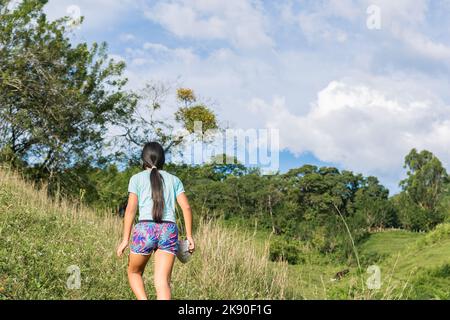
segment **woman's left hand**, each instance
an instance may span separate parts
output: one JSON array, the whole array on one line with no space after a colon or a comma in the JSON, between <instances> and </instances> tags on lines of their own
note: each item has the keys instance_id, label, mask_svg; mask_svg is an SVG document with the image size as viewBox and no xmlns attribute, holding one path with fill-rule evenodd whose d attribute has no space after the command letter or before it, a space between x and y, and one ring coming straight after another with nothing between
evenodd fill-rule
<instances>
[{"instance_id":1,"label":"woman's left hand","mask_svg":"<svg viewBox=\"0 0 450 320\"><path fill-rule=\"evenodd\" d=\"M128 246L128 241L123 241L118 245L117 249L117 253L116 251L118 257L121 257L122 256L124 251Z\"/></svg>"}]
</instances>

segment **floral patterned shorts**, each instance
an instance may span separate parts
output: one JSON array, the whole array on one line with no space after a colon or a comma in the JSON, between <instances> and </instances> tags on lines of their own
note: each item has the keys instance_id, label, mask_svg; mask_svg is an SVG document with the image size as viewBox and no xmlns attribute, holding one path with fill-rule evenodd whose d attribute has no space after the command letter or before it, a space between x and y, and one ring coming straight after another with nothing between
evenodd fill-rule
<instances>
[{"instance_id":1,"label":"floral patterned shorts","mask_svg":"<svg viewBox=\"0 0 450 320\"><path fill-rule=\"evenodd\" d=\"M131 253L145 255L149 255L158 249L168 252L175 255L177 254L179 244L178 241L178 228L176 223L169 221L164 221L159 223L149 220L142 220L134 226L132 236L132 242L130 246Z\"/></svg>"}]
</instances>

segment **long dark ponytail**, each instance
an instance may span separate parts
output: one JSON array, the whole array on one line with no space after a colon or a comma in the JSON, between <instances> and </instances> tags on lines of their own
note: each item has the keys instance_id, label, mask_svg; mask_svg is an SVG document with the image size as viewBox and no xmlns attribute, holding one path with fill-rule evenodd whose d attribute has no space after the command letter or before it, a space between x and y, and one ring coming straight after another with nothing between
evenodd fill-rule
<instances>
[{"instance_id":1,"label":"long dark ponytail","mask_svg":"<svg viewBox=\"0 0 450 320\"><path fill-rule=\"evenodd\" d=\"M155 142L150 142L144 145L142 152L141 157L143 164L143 170L151 169L150 175L150 179L152 194L153 206L153 210L152 214L153 218L156 222L161 222L163 216L164 208L164 201L163 178L158 170L162 170L165 163L165 153L163 147L159 143Z\"/></svg>"}]
</instances>

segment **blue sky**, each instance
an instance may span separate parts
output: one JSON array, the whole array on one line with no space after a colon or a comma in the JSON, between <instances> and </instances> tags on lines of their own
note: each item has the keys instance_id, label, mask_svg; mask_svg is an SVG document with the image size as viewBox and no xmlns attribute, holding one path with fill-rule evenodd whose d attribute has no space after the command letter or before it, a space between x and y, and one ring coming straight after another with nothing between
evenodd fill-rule
<instances>
[{"instance_id":1,"label":"blue sky","mask_svg":"<svg viewBox=\"0 0 450 320\"><path fill-rule=\"evenodd\" d=\"M46 10L51 18L80 12L85 18L84 24L74 31L74 41L108 41L112 57L126 61L130 88L139 89L147 81L163 81L193 88L199 96L211 100L220 119L235 128L277 128L280 133L280 167L282 171L308 163L334 166L377 177L393 192L398 191L398 182L404 175L403 158L411 148L428 149L437 155L448 169L450 161L450 89L450 0L294 0L278 1L244 0L173 0L169 1L117 0L49 0Z\"/></svg>"}]
</instances>

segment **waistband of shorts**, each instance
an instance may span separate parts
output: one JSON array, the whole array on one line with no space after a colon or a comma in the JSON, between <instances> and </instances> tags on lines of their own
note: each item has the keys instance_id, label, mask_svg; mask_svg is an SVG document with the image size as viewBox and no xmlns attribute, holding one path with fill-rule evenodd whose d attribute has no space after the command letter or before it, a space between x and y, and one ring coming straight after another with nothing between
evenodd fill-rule
<instances>
[{"instance_id":1,"label":"waistband of shorts","mask_svg":"<svg viewBox=\"0 0 450 320\"><path fill-rule=\"evenodd\" d=\"M144 223L148 222L155 223L170 223L175 224L175 222L167 220L163 220L160 222L156 222L155 220L147 219L142 219L144 220L139 220L138 223L142 223L140 222Z\"/></svg>"}]
</instances>

